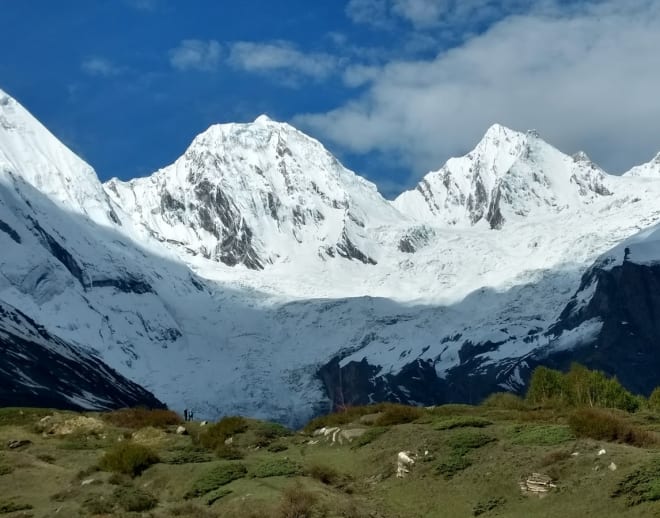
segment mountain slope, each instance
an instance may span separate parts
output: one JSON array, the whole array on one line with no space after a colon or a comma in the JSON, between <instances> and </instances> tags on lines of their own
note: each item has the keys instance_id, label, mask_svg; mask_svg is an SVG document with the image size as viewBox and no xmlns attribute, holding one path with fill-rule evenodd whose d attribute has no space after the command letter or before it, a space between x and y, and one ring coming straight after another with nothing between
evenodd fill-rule
<instances>
[{"instance_id":1,"label":"mountain slope","mask_svg":"<svg viewBox=\"0 0 660 518\"><path fill-rule=\"evenodd\" d=\"M149 177L124 182L114 179L105 184L107 193L157 239L180 247L188 252L232 266L240 264L252 269L260 269L275 262L341 257L375 265L378 250L374 245L373 229L404 218L378 194L375 186L346 169L316 141L285 124L277 123L262 115L252 124L230 124L213 126L196 138L179 160Z\"/></svg>"},{"instance_id":2,"label":"mountain slope","mask_svg":"<svg viewBox=\"0 0 660 518\"><path fill-rule=\"evenodd\" d=\"M0 406L30 406L78 409L95 409L99 410L140 406L159 408L165 406L149 392L125 378L102 362L99 358L52 335L28 317L10 306L0 302Z\"/></svg>"},{"instance_id":3,"label":"mountain slope","mask_svg":"<svg viewBox=\"0 0 660 518\"><path fill-rule=\"evenodd\" d=\"M531 215L538 216L576 208L610 194L604 172L592 163L583 152L569 158L546 143L533 132L519 133L499 125L493 125L474 150L464 157L450 159L440 170L428 174L414 190L402 194L393 202L401 212L414 215L419 219L444 225L469 226L482 222L493 228L501 228L506 221Z\"/></svg>"},{"instance_id":4,"label":"mountain slope","mask_svg":"<svg viewBox=\"0 0 660 518\"><path fill-rule=\"evenodd\" d=\"M297 424L327 406L391 399L428 404L443 401L476 401L494 390L521 388L527 371L547 351L572 351L597 337L598 323L560 328L564 311L593 260L639 230L660 221L660 179L608 176L581 154L569 158L531 134L520 134L496 125L469 156L451 160L440 172L431 174L425 192L434 202L429 206L418 189L389 204L371 184L342 167L320 144L287 125L260 118L252 123L214 126L195 139L180 160L147 178L102 185L84 162L72 159L69 172L64 147L11 99L0 107L6 131L0 134L0 148L6 157L0 164L0 299L76 348L89 349L124 376L141 384L173 408L192 408L203 417L240 413ZM27 154L13 151L29 145L38 150L54 178L41 179Z\"/></svg>"}]
</instances>

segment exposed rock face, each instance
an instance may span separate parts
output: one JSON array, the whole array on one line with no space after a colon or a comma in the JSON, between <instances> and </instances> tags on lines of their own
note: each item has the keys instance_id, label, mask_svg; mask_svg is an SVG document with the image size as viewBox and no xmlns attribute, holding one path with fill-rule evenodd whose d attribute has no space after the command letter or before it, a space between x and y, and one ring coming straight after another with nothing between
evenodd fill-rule
<instances>
[{"instance_id":1,"label":"exposed rock face","mask_svg":"<svg viewBox=\"0 0 660 518\"><path fill-rule=\"evenodd\" d=\"M389 401L413 404L430 405L445 401L447 397L446 382L439 378L432 363L420 360L415 361L407 365L398 373L379 375L380 367L369 364L366 359L360 362L350 362L343 366L339 365L341 361L337 358L321 368L318 373L335 408L340 408L346 406L363 405L378 401Z\"/></svg>"},{"instance_id":2,"label":"exposed rock face","mask_svg":"<svg viewBox=\"0 0 660 518\"><path fill-rule=\"evenodd\" d=\"M366 245L374 227L403 217L378 194L374 186L346 169L317 142L289 126L261 117L251 124L214 125L195 139L183 156L172 165L147 178L123 182L113 179L104 186L109 196L130 213L135 222L161 241L181 246L186 251L231 266L242 265L250 269L259 270L270 264L289 260L300 254L319 254L326 258L356 260L368 265L378 264Z\"/></svg>"},{"instance_id":3,"label":"exposed rock face","mask_svg":"<svg viewBox=\"0 0 660 518\"><path fill-rule=\"evenodd\" d=\"M67 343L52 335L25 315L5 304L0 303L0 406L36 406L78 410L85 409L109 409L142 405L153 408L164 408L163 404L148 391L125 378L88 352Z\"/></svg>"},{"instance_id":4,"label":"exposed rock face","mask_svg":"<svg viewBox=\"0 0 660 518\"><path fill-rule=\"evenodd\" d=\"M411 214L425 221L448 226L473 226L483 222L493 229L501 229L507 221L535 214L550 214L591 203L594 199L613 194L607 186L606 174L582 152L570 158L546 143L535 132L521 133L494 124L474 150L464 157L450 159L440 170L427 174L414 191L403 192L395 201L395 206L404 213Z\"/></svg>"},{"instance_id":5,"label":"exposed rock face","mask_svg":"<svg viewBox=\"0 0 660 518\"><path fill-rule=\"evenodd\" d=\"M585 304L580 307L577 295L569 304L552 330L556 335L573 330L590 321L599 321L603 324L596 337L582 347L572 350L548 353L547 358L541 350L538 355L539 361L561 368L566 368L573 361L579 362L591 368L599 369L617 377L626 387L635 392L649 394L659 383L660 363L660 265L646 265L625 261L620 265L609 268L595 267L585 274L579 294L594 285L593 297Z\"/></svg>"}]
</instances>

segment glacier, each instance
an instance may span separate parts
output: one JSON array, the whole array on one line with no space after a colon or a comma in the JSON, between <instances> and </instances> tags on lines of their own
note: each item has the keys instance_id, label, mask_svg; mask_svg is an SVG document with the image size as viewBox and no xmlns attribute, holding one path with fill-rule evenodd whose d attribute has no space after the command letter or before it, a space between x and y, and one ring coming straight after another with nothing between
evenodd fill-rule
<instances>
[{"instance_id":1,"label":"glacier","mask_svg":"<svg viewBox=\"0 0 660 518\"><path fill-rule=\"evenodd\" d=\"M544 141L536 132L521 133L495 124L471 152L426 175L416 188L386 201L373 184L344 167L321 143L288 125L263 116L251 123L214 125L196 137L178 160L145 178L101 183L91 167L72 153L14 99L0 93L0 300L29 316L55 336L92 353L175 409L191 408L202 418L237 413L295 424L333 406L387 398L421 404L446 401L476 401L495 388L520 389L525 380L521 373L543 352L572 350L598 333L597 318L580 327L558 326L569 304L587 306L596 290L582 278L604 254L623 262L627 239L660 221L660 163L655 160L622 176L608 175L582 152L568 156Z\"/></svg>"}]
</instances>

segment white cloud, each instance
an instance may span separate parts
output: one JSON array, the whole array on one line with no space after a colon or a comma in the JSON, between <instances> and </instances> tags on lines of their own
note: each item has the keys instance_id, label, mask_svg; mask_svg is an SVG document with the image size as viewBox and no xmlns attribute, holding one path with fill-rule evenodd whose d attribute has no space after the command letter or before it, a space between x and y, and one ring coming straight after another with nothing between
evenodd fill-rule
<instances>
[{"instance_id":1,"label":"white cloud","mask_svg":"<svg viewBox=\"0 0 660 518\"><path fill-rule=\"evenodd\" d=\"M334 56L324 53L304 53L300 51L290 43L282 41L263 43L247 42L243 41L232 44L229 59L230 64L245 71L256 73L275 73L284 74L284 78L294 82L303 77L319 80L323 80L335 72L339 64L339 59Z\"/></svg>"},{"instance_id":2,"label":"white cloud","mask_svg":"<svg viewBox=\"0 0 660 518\"><path fill-rule=\"evenodd\" d=\"M346 150L359 153L380 152L396 158L419 173L437 168L450 156L464 153L472 148L490 124L499 122L517 129L535 128L550 142L568 152L584 149L610 171L621 171L654 155L660 148L660 30L660 3L653 0L612 0L584 7L571 6L570 12L546 2L541 10L505 18L482 34L453 49L441 52L435 59L399 61L380 67L353 68L345 73L349 82L368 85L366 93L327 113L300 115L295 123L340 145Z\"/></svg>"},{"instance_id":3,"label":"white cloud","mask_svg":"<svg viewBox=\"0 0 660 518\"><path fill-rule=\"evenodd\" d=\"M87 74L93 76L109 77L119 75L124 72L124 69L115 65L110 61L101 57L91 57L82 62L81 69Z\"/></svg>"},{"instance_id":4,"label":"white cloud","mask_svg":"<svg viewBox=\"0 0 660 518\"><path fill-rule=\"evenodd\" d=\"M454 31L469 31L486 21L497 19L512 13L521 12L541 7L553 0L537 0L533 1L525 0L350 0L346 9L346 14L356 23L360 23L382 28L391 28L395 26L397 21L404 21L419 29L429 29L443 26ZM567 0L574 2L578 0Z\"/></svg>"},{"instance_id":5,"label":"white cloud","mask_svg":"<svg viewBox=\"0 0 660 518\"><path fill-rule=\"evenodd\" d=\"M209 40L207 41L194 39L182 40L178 47L169 52L171 66L180 71L190 70L211 71L215 70L220 63L222 52L222 48L219 42L215 40Z\"/></svg>"},{"instance_id":6,"label":"white cloud","mask_svg":"<svg viewBox=\"0 0 660 518\"><path fill-rule=\"evenodd\" d=\"M448 8L448 2L439 0L394 0L392 3L392 12L411 22L415 27L431 26L436 24L441 18Z\"/></svg>"}]
</instances>

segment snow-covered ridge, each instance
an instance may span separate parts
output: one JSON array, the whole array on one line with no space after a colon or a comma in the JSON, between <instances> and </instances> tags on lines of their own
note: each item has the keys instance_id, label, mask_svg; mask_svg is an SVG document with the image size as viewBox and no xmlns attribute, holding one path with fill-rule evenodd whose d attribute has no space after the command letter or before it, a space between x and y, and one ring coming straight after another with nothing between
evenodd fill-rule
<instances>
[{"instance_id":1,"label":"snow-covered ridge","mask_svg":"<svg viewBox=\"0 0 660 518\"><path fill-rule=\"evenodd\" d=\"M343 257L371 265L377 261L379 250L374 245L373 231L379 227L406 219L378 193L374 185L345 168L318 142L286 124L275 122L262 115L252 123L214 125L195 138L182 157L173 164L147 177L124 182L114 179L105 184L107 193L157 239L176 245L192 253L233 266L239 264L258 270L277 261L289 261L296 257L305 259Z\"/></svg>"},{"instance_id":2,"label":"snow-covered ridge","mask_svg":"<svg viewBox=\"0 0 660 518\"><path fill-rule=\"evenodd\" d=\"M660 153L658 153L650 162L634 167L630 170L624 174L624 176L633 177L641 177L656 178L660 177Z\"/></svg>"},{"instance_id":3,"label":"snow-covered ridge","mask_svg":"<svg viewBox=\"0 0 660 518\"><path fill-rule=\"evenodd\" d=\"M110 224L120 223L114 212L95 172L91 167L65 146L54 136L22 106L14 99L0 89L0 169L6 173L17 175L66 209L84 214L99 222Z\"/></svg>"},{"instance_id":4,"label":"snow-covered ridge","mask_svg":"<svg viewBox=\"0 0 660 518\"><path fill-rule=\"evenodd\" d=\"M465 376L513 363L551 340L543 333L554 324L594 259L643 228L660 222L660 179L608 176L582 153L567 157L535 136L494 126L470 155L449 161L439 172L428 175L427 201L418 188L392 203L383 199L372 184L344 168L321 144L291 127L262 116L252 123L215 125L197 137L179 160L149 177L100 185L92 170L53 137L8 97L1 111L6 128L0 132L0 239L0 298L74 346L93 347L109 365L153 391L160 399L177 408L193 407L209 418L228 412L299 421L327 398L317 374L334 360L339 369L360 362L372 378L391 376L402 395L412 378L396 377L412 364L442 378ZM34 155L52 175L40 177ZM112 209L121 225L106 215Z\"/></svg>"},{"instance_id":5,"label":"snow-covered ridge","mask_svg":"<svg viewBox=\"0 0 660 518\"><path fill-rule=\"evenodd\" d=\"M497 124L491 127L473 151L464 157L450 159L440 170L427 174L414 190L402 193L393 203L401 212L414 215L418 219L443 225L464 226L483 224L495 229L501 228L506 221L534 215L542 216L568 209L576 209L600 197L610 195L606 174L583 153L569 157L546 143L534 131L520 133Z\"/></svg>"}]
</instances>

